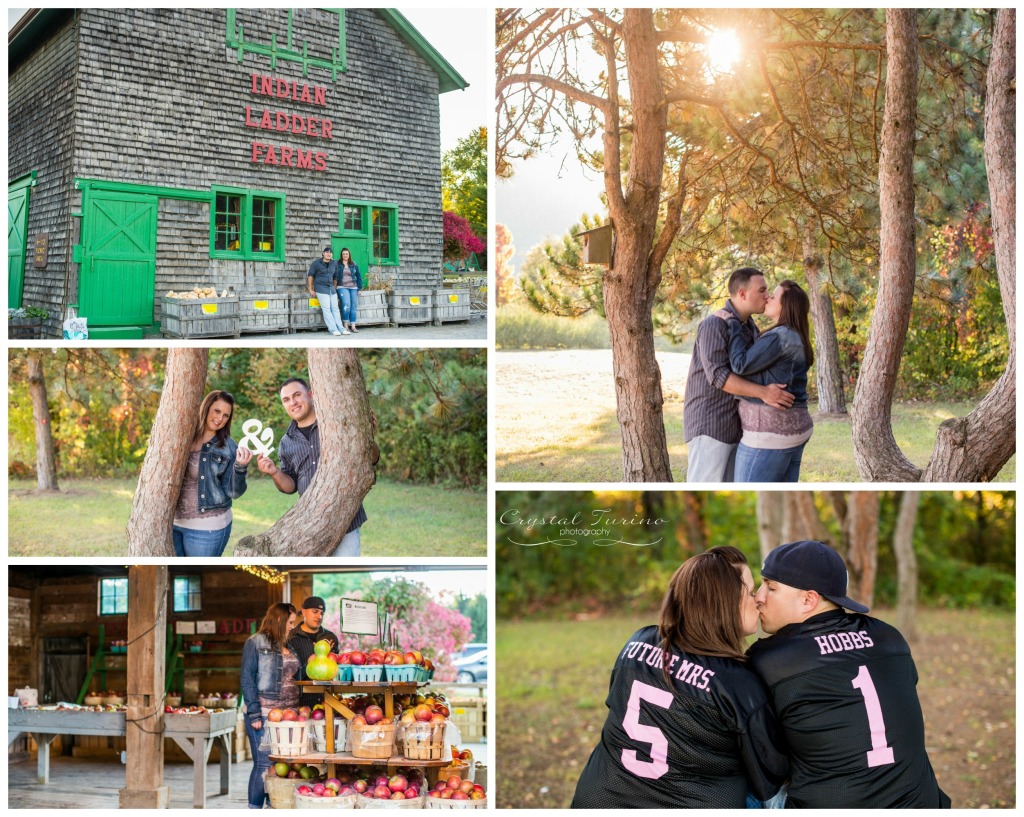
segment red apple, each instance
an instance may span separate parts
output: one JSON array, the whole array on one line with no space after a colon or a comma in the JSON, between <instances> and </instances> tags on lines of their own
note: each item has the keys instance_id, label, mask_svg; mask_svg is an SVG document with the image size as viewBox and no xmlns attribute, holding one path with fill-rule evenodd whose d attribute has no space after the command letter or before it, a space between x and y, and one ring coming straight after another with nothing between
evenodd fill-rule
<instances>
[{"instance_id":1,"label":"red apple","mask_svg":"<svg viewBox=\"0 0 1024 817\"><path fill-rule=\"evenodd\" d=\"M325 718L325 713L323 709L315 709L311 714L310 718L315 721L324 720Z\"/></svg>"},{"instance_id":2,"label":"red apple","mask_svg":"<svg viewBox=\"0 0 1024 817\"><path fill-rule=\"evenodd\" d=\"M375 780L374 786L378 787L383 786L388 786L388 782L389 778L385 775L379 775Z\"/></svg>"},{"instance_id":3,"label":"red apple","mask_svg":"<svg viewBox=\"0 0 1024 817\"><path fill-rule=\"evenodd\" d=\"M298 715L301 717L309 718L311 715L311 708L307 706L301 706L297 711Z\"/></svg>"},{"instance_id":4,"label":"red apple","mask_svg":"<svg viewBox=\"0 0 1024 817\"><path fill-rule=\"evenodd\" d=\"M283 713L281 709L275 708L270 710L267 716L268 721L273 722L278 722L282 721L283 717Z\"/></svg>"},{"instance_id":5,"label":"red apple","mask_svg":"<svg viewBox=\"0 0 1024 817\"><path fill-rule=\"evenodd\" d=\"M469 800L469 795L464 792L460 790L456 790L452 792L451 799L454 800Z\"/></svg>"},{"instance_id":6,"label":"red apple","mask_svg":"<svg viewBox=\"0 0 1024 817\"><path fill-rule=\"evenodd\" d=\"M486 799L486 794L482 791L478 791L474 790L474 791L470 793L469 798L472 800L481 800Z\"/></svg>"},{"instance_id":7,"label":"red apple","mask_svg":"<svg viewBox=\"0 0 1024 817\"><path fill-rule=\"evenodd\" d=\"M446 784L447 788L454 790L459 788L462 782L461 776L456 775L452 775L447 778Z\"/></svg>"},{"instance_id":8,"label":"red apple","mask_svg":"<svg viewBox=\"0 0 1024 817\"><path fill-rule=\"evenodd\" d=\"M441 799L452 799L453 794L453 790L446 787L446 788L440 791L439 795Z\"/></svg>"},{"instance_id":9,"label":"red apple","mask_svg":"<svg viewBox=\"0 0 1024 817\"><path fill-rule=\"evenodd\" d=\"M374 795L375 799L390 799L391 793L386 785L380 785L374 788Z\"/></svg>"},{"instance_id":10,"label":"red apple","mask_svg":"<svg viewBox=\"0 0 1024 817\"><path fill-rule=\"evenodd\" d=\"M416 706L413 712L416 720L422 722L429 722L433 714L429 706L425 704L421 704Z\"/></svg>"},{"instance_id":11,"label":"red apple","mask_svg":"<svg viewBox=\"0 0 1024 817\"><path fill-rule=\"evenodd\" d=\"M428 796L434 798L440 798L440 792L436 790L432 790L428 792Z\"/></svg>"},{"instance_id":12,"label":"red apple","mask_svg":"<svg viewBox=\"0 0 1024 817\"><path fill-rule=\"evenodd\" d=\"M419 788L411 784L405 792L407 799L416 799L419 795Z\"/></svg>"},{"instance_id":13,"label":"red apple","mask_svg":"<svg viewBox=\"0 0 1024 817\"><path fill-rule=\"evenodd\" d=\"M365 710L365 719L368 724L374 724L380 721L384 718L384 713L380 706L372 705Z\"/></svg>"},{"instance_id":14,"label":"red apple","mask_svg":"<svg viewBox=\"0 0 1024 817\"><path fill-rule=\"evenodd\" d=\"M296 790L298 794L307 795L312 795L312 790L310 786L304 784L299 786L298 786Z\"/></svg>"},{"instance_id":15,"label":"red apple","mask_svg":"<svg viewBox=\"0 0 1024 817\"><path fill-rule=\"evenodd\" d=\"M336 797L337 793L329 787L325 787L325 788L322 794L323 797Z\"/></svg>"},{"instance_id":16,"label":"red apple","mask_svg":"<svg viewBox=\"0 0 1024 817\"><path fill-rule=\"evenodd\" d=\"M283 710L281 718L282 721L295 721L298 717L298 713L293 709L290 708Z\"/></svg>"},{"instance_id":17,"label":"red apple","mask_svg":"<svg viewBox=\"0 0 1024 817\"><path fill-rule=\"evenodd\" d=\"M474 789L474 784L468 780L464 780L459 787L460 791L467 794L471 793Z\"/></svg>"},{"instance_id":18,"label":"red apple","mask_svg":"<svg viewBox=\"0 0 1024 817\"><path fill-rule=\"evenodd\" d=\"M392 800L404 800L407 798L403 792L399 791L392 793L389 799Z\"/></svg>"},{"instance_id":19,"label":"red apple","mask_svg":"<svg viewBox=\"0 0 1024 817\"><path fill-rule=\"evenodd\" d=\"M415 653L411 651L404 652L404 664L418 664L419 662L416 657Z\"/></svg>"},{"instance_id":20,"label":"red apple","mask_svg":"<svg viewBox=\"0 0 1024 817\"><path fill-rule=\"evenodd\" d=\"M358 793L365 793L368 788L368 782L364 779L357 779L353 784L353 789Z\"/></svg>"},{"instance_id":21,"label":"red apple","mask_svg":"<svg viewBox=\"0 0 1024 817\"><path fill-rule=\"evenodd\" d=\"M482 794L486 792L485 791L484 789L481 785L477 784L473 784L473 790L474 792L478 792Z\"/></svg>"},{"instance_id":22,"label":"red apple","mask_svg":"<svg viewBox=\"0 0 1024 817\"><path fill-rule=\"evenodd\" d=\"M367 725L367 719L361 715L357 715L351 719L351 725Z\"/></svg>"},{"instance_id":23,"label":"red apple","mask_svg":"<svg viewBox=\"0 0 1024 817\"><path fill-rule=\"evenodd\" d=\"M363 665L367 663L367 658L365 654L359 651L353 651L350 655L350 663L353 665Z\"/></svg>"},{"instance_id":24,"label":"red apple","mask_svg":"<svg viewBox=\"0 0 1024 817\"><path fill-rule=\"evenodd\" d=\"M434 713L431 717L430 722L434 724L444 724L446 720L444 716L438 713Z\"/></svg>"},{"instance_id":25,"label":"red apple","mask_svg":"<svg viewBox=\"0 0 1024 817\"><path fill-rule=\"evenodd\" d=\"M400 774L396 774L390 778L387 783L392 792L402 792L408 790L409 783L406 777Z\"/></svg>"}]
</instances>

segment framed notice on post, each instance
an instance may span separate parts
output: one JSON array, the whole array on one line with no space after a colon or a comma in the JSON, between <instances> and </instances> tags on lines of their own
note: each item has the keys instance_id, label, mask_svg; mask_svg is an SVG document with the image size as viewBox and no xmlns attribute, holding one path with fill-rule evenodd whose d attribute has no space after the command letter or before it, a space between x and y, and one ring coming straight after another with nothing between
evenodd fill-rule
<instances>
[{"instance_id":1,"label":"framed notice on post","mask_svg":"<svg viewBox=\"0 0 1024 817\"><path fill-rule=\"evenodd\" d=\"M379 631L377 612L378 607L377 603L341 598L341 631L348 634L377 635Z\"/></svg>"}]
</instances>

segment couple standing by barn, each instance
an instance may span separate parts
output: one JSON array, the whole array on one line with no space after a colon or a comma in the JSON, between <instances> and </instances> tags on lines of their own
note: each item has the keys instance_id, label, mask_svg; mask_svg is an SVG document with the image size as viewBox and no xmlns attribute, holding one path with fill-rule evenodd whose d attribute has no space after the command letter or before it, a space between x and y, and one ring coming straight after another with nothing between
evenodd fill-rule
<instances>
[{"instance_id":1,"label":"couple standing by barn","mask_svg":"<svg viewBox=\"0 0 1024 817\"><path fill-rule=\"evenodd\" d=\"M335 336L356 333L358 294L363 285L358 267L354 261L348 248L341 249L339 260L334 260L332 248L327 246L323 249L321 258L313 259L307 275L307 287L311 298L318 299L328 331Z\"/></svg>"}]
</instances>

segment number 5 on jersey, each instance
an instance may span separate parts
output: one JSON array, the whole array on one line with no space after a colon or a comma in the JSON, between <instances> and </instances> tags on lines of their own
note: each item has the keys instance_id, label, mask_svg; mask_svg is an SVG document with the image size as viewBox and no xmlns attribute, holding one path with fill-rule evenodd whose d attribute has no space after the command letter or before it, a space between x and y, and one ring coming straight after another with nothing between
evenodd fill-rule
<instances>
[{"instance_id":1,"label":"number 5 on jersey","mask_svg":"<svg viewBox=\"0 0 1024 817\"><path fill-rule=\"evenodd\" d=\"M872 749L867 752L867 763L869 768L895 763L893 749L887 745L887 741L882 710L876 689L866 666L861 665L857 675L851 682L852 686L860 691L864 699L867 715L872 745Z\"/></svg>"},{"instance_id":2,"label":"number 5 on jersey","mask_svg":"<svg viewBox=\"0 0 1024 817\"><path fill-rule=\"evenodd\" d=\"M643 761L638 759L636 750L622 750L622 765L636 776L647 779L658 779L670 770L667 762L668 748L668 741L663 732L656 727L640 724L639 717L641 700L660 708L667 709L671 706L674 698L671 692L634 680L623 723L624 729L628 736L638 742L650 744L651 748L649 754L652 761Z\"/></svg>"}]
</instances>

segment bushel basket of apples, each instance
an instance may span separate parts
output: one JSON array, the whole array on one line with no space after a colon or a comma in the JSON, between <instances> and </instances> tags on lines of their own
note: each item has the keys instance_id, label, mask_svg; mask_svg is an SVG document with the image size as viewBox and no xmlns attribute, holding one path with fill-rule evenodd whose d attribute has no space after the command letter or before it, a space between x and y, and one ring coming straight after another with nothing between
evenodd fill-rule
<instances>
[{"instance_id":1,"label":"bushel basket of apples","mask_svg":"<svg viewBox=\"0 0 1024 817\"><path fill-rule=\"evenodd\" d=\"M265 726L270 747L270 754L289 757L302 755L309 752L309 723L308 716L302 715L292 709L273 709L269 712Z\"/></svg>"},{"instance_id":2,"label":"bushel basket of apples","mask_svg":"<svg viewBox=\"0 0 1024 817\"><path fill-rule=\"evenodd\" d=\"M293 804L295 808L309 808L316 809L333 808L354 809L358 807L358 794L351 785L343 784L336 778L331 778L324 781L300 785L295 789Z\"/></svg>"},{"instance_id":3,"label":"bushel basket of apples","mask_svg":"<svg viewBox=\"0 0 1024 817\"><path fill-rule=\"evenodd\" d=\"M313 710L310 723L312 746L314 752L327 752L326 729L326 723L324 710L320 708ZM345 750L346 740L346 720L337 715L333 720L334 736L334 752L340 752Z\"/></svg>"},{"instance_id":4,"label":"bushel basket of apples","mask_svg":"<svg viewBox=\"0 0 1024 817\"><path fill-rule=\"evenodd\" d=\"M445 756L445 740L446 722L442 719L440 723L429 721L403 721L401 725L402 730L401 735L404 756L411 759L420 760L442 760Z\"/></svg>"},{"instance_id":5,"label":"bushel basket of apples","mask_svg":"<svg viewBox=\"0 0 1024 817\"><path fill-rule=\"evenodd\" d=\"M271 765L265 775L265 789L270 800L271 807L277 809L286 809L294 807L294 795L297 787L304 784L311 786L319 781L320 770L314 766L308 766L302 762L288 763L280 761Z\"/></svg>"},{"instance_id":6,"label":"bushel basket of apples","mask_svg":"<svg viewBox=\"0 0 1024 817\"><path fill-rule=\"evenodd\" d=\"M464 780L458 776L453 775L445 779L441 779L428 793L424 807L428 809L479 809L486 808L487 803L486 794L483 787L468 780Z\"/></svg>"},{"instance_id":7,"label":"bushel basket of apples","mask_svg":"<svg viewBox=\"0 0 1024 817\"><path fill-rule=\"evenodd\" d=\"M358 808L367 809L378 808L389 808L422 809L425 805L425 798L422 794L426 784L421 770L413 769L390 776L383 775L358 781L355 785L363 790L358 798Z\"/></svg>"},{"instance_id":8,"label":"bushel basket of apples","mask_svg":"<svg viewBox=\"0 0 1024 817\"><path fill-rule=\"evenodd\" d=\"M385 718L383 711L379 706L371 705L366 708L364 715L357 715L348 722L350 736L351 752L354 757L369 759L389 759L394 753L396 730L395 723Z\"/></svg>"}]
</instances>

